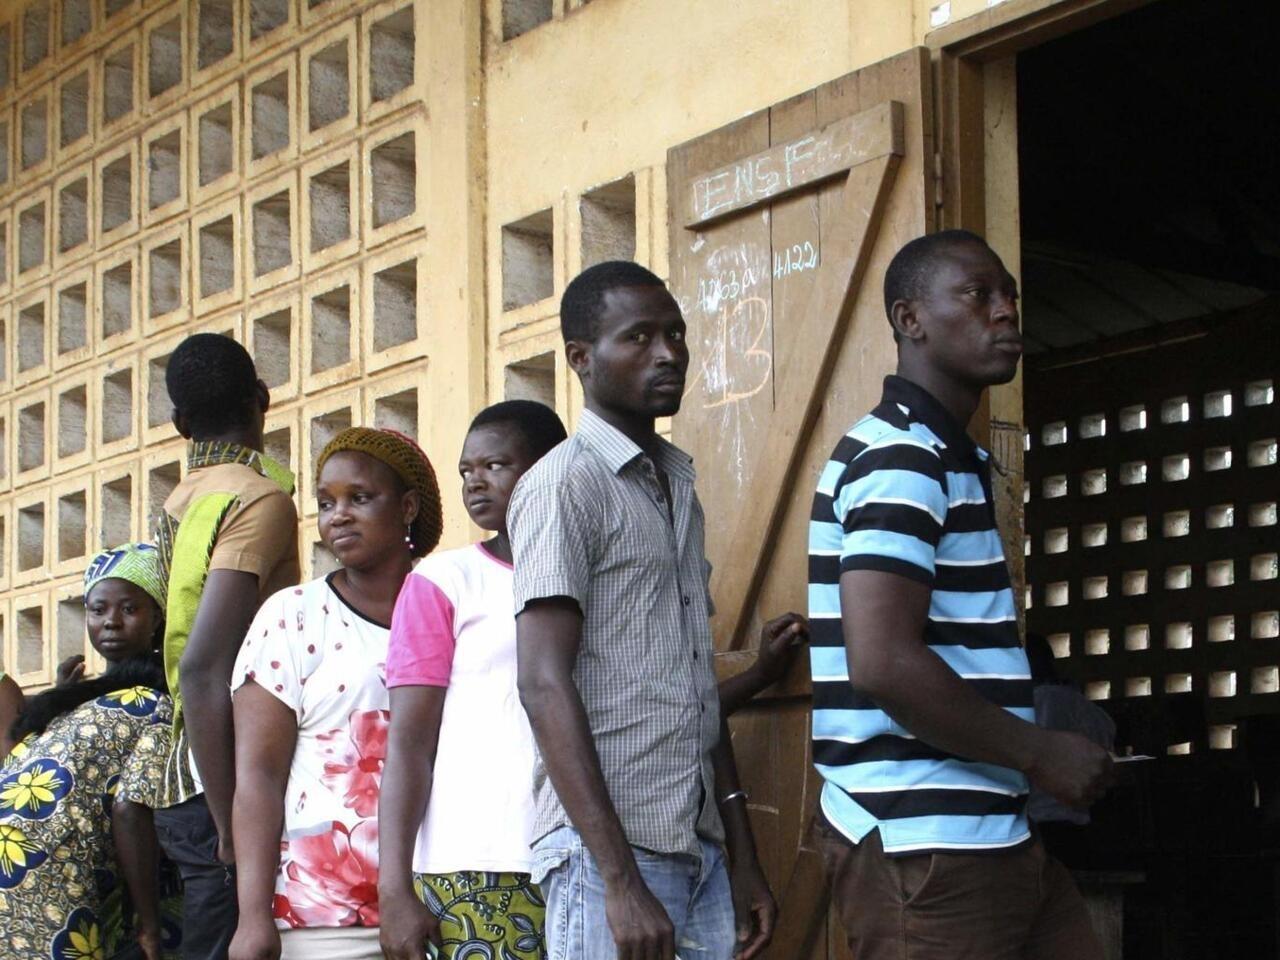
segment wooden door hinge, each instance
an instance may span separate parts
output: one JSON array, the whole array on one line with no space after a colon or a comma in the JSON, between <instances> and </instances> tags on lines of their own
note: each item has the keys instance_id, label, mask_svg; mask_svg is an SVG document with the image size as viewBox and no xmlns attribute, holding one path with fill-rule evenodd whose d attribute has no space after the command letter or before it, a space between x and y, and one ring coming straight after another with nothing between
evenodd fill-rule
<instances>
[{"instance_id":1,"label":"wooden door hinge","mask_svg":"<svg viewBox=\"0 0 1280 960\"><path fill-rule=\"evenodd\" d=\"M940 210L944 204L944 193L943 186L944 182L943 169L943 160L941 152L935 152L934 157L934 204L936 209Z\"/></svg>"}]
</instances>

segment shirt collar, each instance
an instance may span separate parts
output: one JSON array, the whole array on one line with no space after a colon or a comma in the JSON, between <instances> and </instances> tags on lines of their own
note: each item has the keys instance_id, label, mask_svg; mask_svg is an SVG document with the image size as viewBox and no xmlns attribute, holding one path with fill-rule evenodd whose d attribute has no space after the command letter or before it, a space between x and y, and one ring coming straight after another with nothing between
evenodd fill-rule
<instances>
[{"instance_id":1,"label":"shirt collar","mask_svg":"<svg viewBox=\"0 0 1280 960\"><path fill-rule=\"evenodd\" d=\"M588 409L583 409L579 420L577 432L602 458L613 473L618 474L628 465L644 455L644 451L631 439ZM671 476L692 483L695 477L691 456L661 437L657 437L654 452L658 465Z\"/></svg>"},{"instance_id":2,"label":"shirt collar","mask_svg":"<svg viewBox=\"0 0 1280 960\"><path fill-rule=\"evenodd\" d=\"M941 440L944 445L959 451L971 453L984 461L988 454L973 441L966 431L932 394L918 384L897 375L887 375L884 380L882 403L890 403L906 409L907 414L925 426Z\"/></svg>"},{"instance_id":3,"label":"shirt collar","mask_svg":"<svg viewBox=\"0 0 1280 960\"><path fill-rule=\"evenodd\" d=\"M189 471L222 464L235 463L247 466L274 482L289 495L294 493L295 477L286 467L262 453L242 445L220 441L193 441L188 445L187 466Z\"/></svg>"}]
</instances>

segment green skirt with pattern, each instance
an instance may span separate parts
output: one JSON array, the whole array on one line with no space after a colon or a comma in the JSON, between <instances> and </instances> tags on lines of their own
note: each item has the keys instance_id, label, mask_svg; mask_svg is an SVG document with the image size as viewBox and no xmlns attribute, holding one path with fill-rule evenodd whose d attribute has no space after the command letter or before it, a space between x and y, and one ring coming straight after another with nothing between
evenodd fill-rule
<instances>
[{"instance_id":1,"label":"green skirt with pattern","mask_svg":"<svg viewBox=\"0 0 1280 960\"><path fill-rule=\"evenodd\" d=\"M464 871L450 874L414 874L414 889L418 897L440 921L443 947L439 956L445 960L547 960L544 932L545 904L538 886L530 882L528 874Z\"/></svg>"}]
</instances>

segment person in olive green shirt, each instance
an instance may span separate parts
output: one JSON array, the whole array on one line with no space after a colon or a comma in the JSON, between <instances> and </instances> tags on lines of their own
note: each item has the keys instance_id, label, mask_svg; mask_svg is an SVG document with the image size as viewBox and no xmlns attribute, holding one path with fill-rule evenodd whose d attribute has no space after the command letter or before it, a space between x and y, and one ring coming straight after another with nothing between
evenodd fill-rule
<instances>
[{"instance_id":1,"label":"person in olive green shirt","mask_svg":"<svg viewBox=\"0 0 1280 960\"><path fill-rule=\"evenodd\" d=\"M185 887L184 960L224 958L237 924L231 808L234 785L234 738L229 690L232 668L249 624L264 598L300 580L292 473L262 454L264 419L270 404L269 392L244 348L229 337L198 333L183 341L171 355L165 376L176 430L189 442L186 477L166 500L155 534L167 577L169 605L163 651L166 675L174 700L173 747L165 765L155 821L162 847L181 872Z\"/></svg>"}]
</instances>

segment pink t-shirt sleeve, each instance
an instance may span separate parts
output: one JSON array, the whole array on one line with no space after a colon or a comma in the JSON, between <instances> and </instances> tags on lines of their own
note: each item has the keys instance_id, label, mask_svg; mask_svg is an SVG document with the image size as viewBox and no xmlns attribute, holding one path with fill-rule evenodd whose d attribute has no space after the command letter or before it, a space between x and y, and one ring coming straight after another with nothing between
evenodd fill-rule
<instances>
[{"instance_id":1,"label":"pink t-shirt sleeve","mask_svg":"<svg viewBox=\"0 0 1280 960\"><path fill-rule=\"evenodd\" d=\"M414 572L407 578L400 592L393 614L386 667L387 686L449 686L455 647L454 621L455 611L454 604L435 582Z\"/></svg>"}]
</instances>

